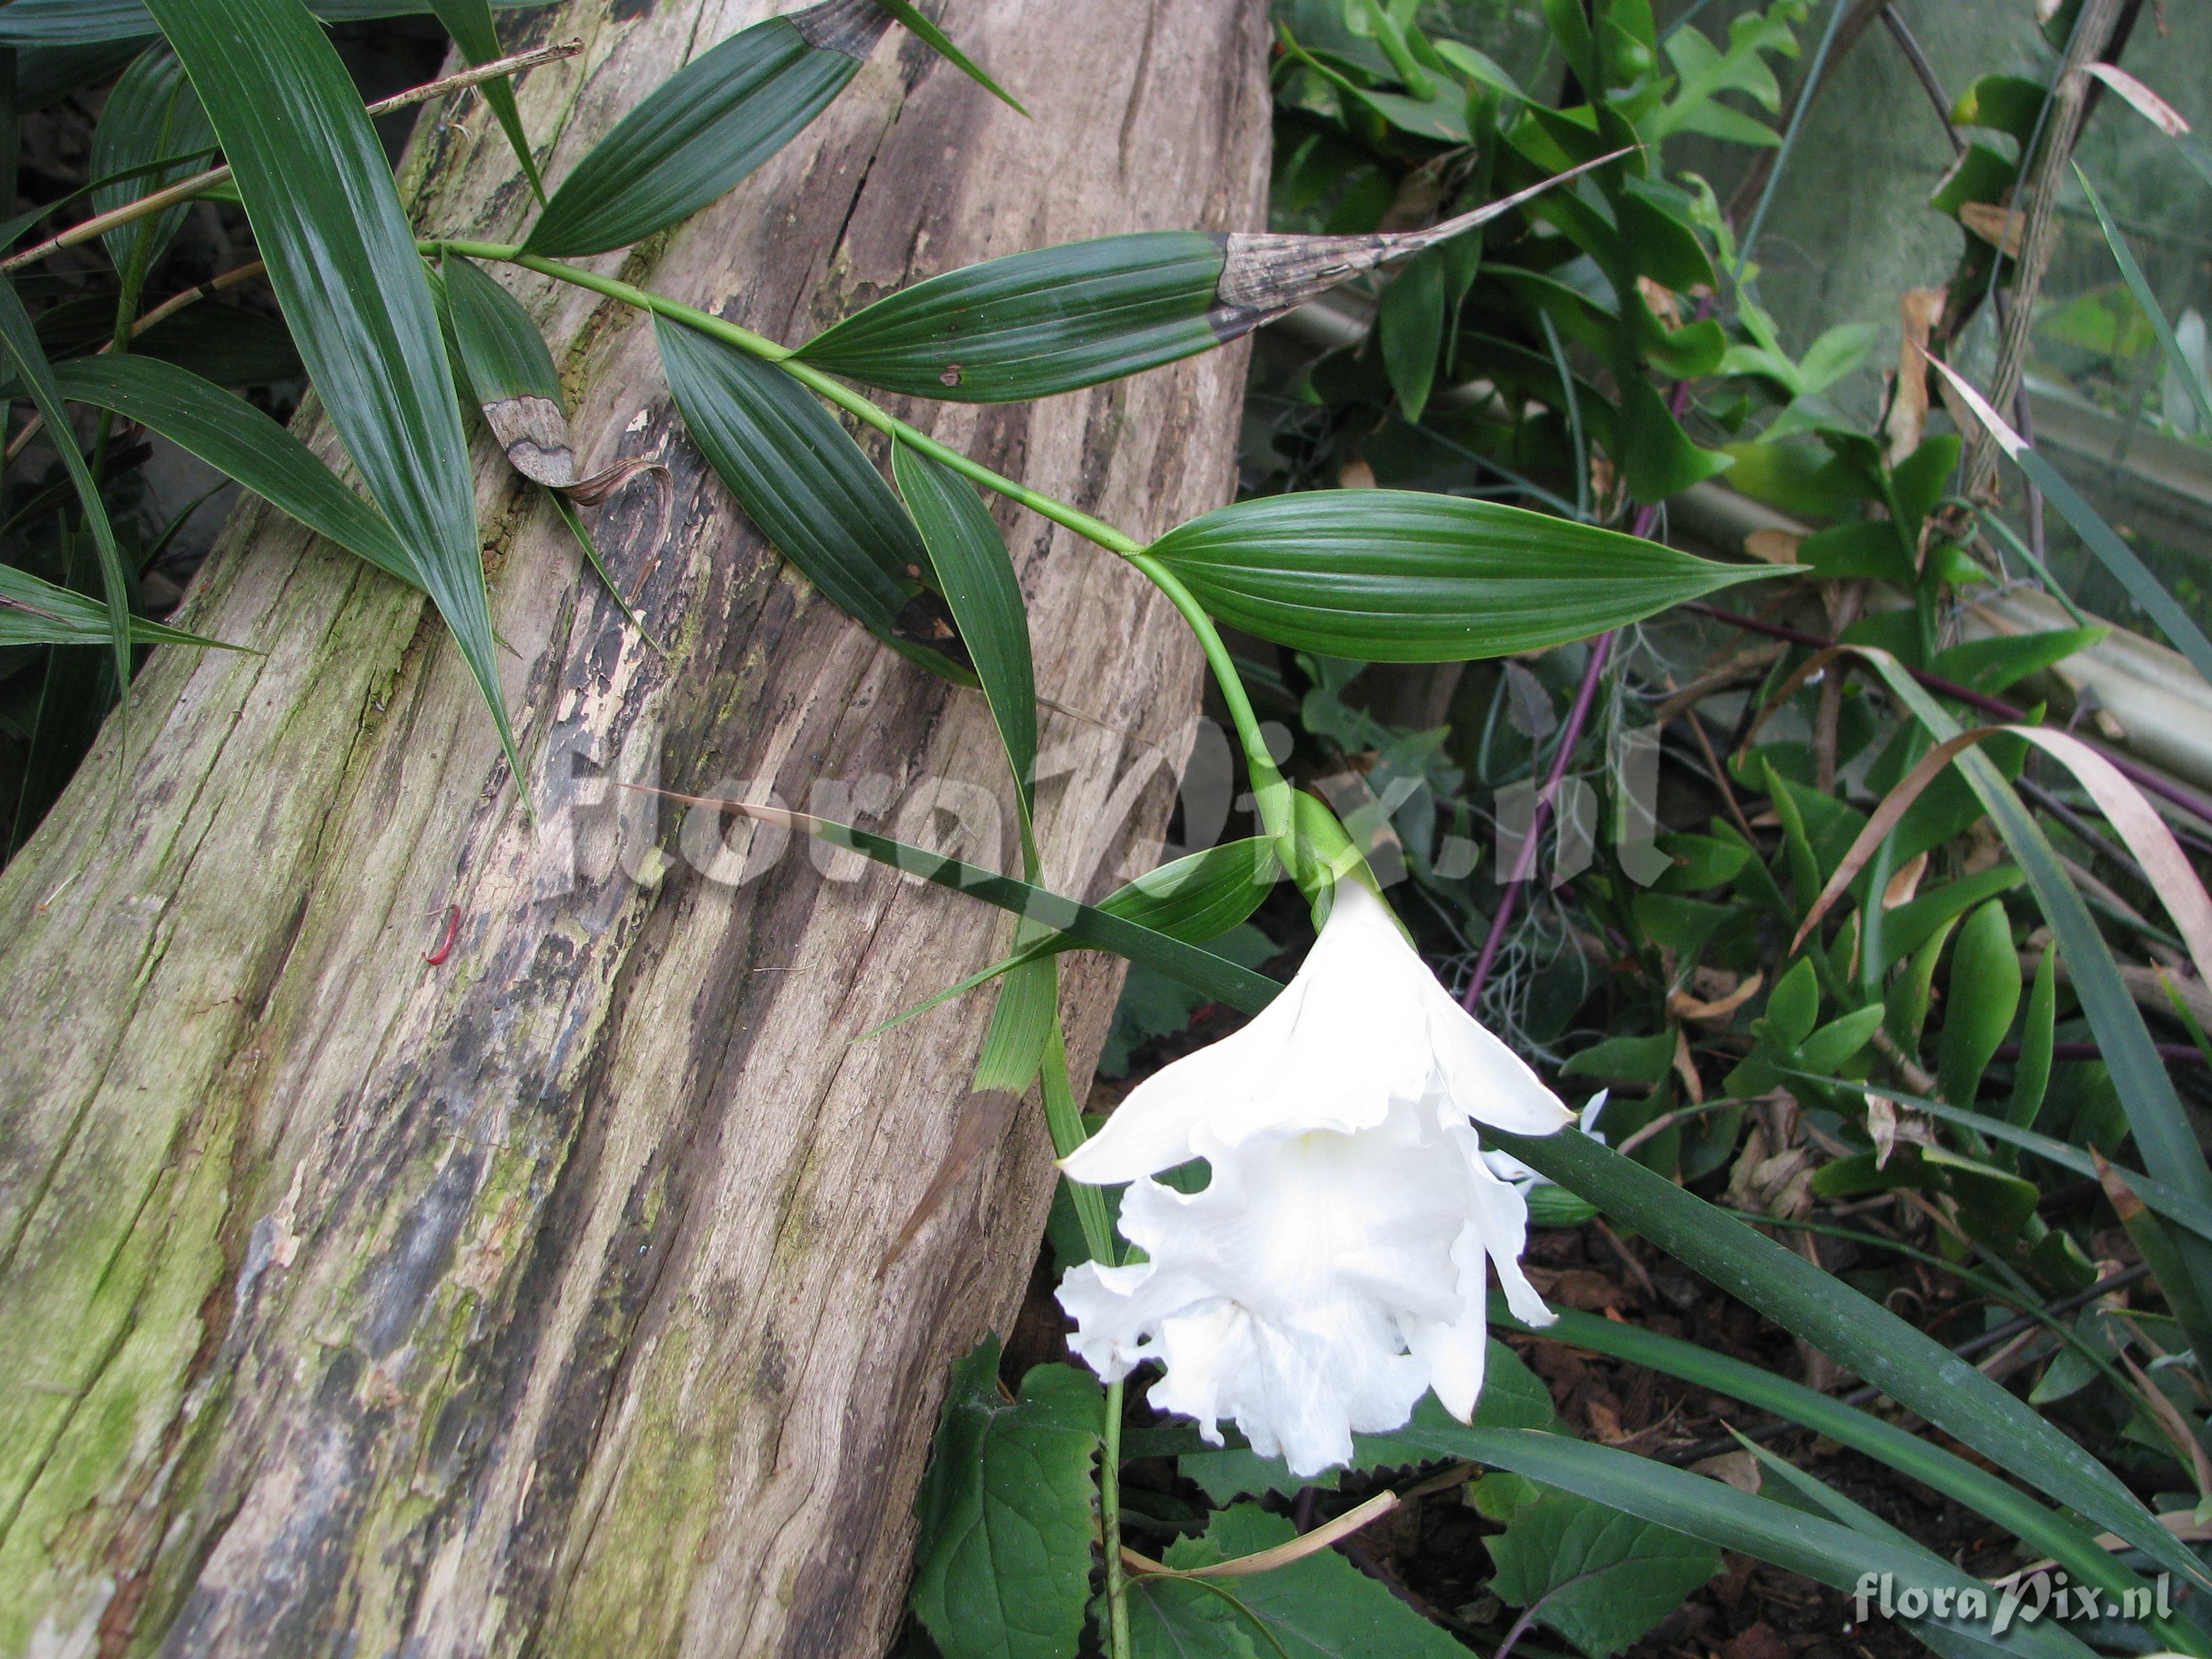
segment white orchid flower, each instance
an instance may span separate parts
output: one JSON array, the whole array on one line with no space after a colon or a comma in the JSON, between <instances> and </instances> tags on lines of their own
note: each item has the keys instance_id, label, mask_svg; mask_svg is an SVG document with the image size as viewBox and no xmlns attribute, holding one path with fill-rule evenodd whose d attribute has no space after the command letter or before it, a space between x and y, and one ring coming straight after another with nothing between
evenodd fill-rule
<instances>
[{"instance_id":1,"label":"white orchid flower","mask_svg":"<svg viewBox=\"0 0 2212 1659\"><path fill-rule=\"evenodd\" d=\"M1487 1151L1481 1155L1492 1173L1516 1186L1525 1195L1535 1187L1554 1184L1548 1178L1522 1161L1502 1151ZM1601 1144L1606 1144L1606 1135L1596 1125L1609 1097L1609 1090L1603 1090L1587 1101L1577 1121L1581 1131Z\"/></svg>"},{"instance_id":2,"label":"white orchid flower","mask_svg":"<svg viewBox=\"0 0 2212 1659\"><path fill-rule=\"evenodd\" d=\"M1532 1325L1553 1321L1518 1264L1528 1224L1523 1196L1485 1165L1475 1122L1533 1135L1560 1130L1572 1117L1522 1060L1463 1012L1425 966L1378 896L1346 878L1317 942L1291 985L1243 1030L1167 1067L1131 1092L1097 1135L1063 1161L1071 1179L1098 1186L1127 1182L1120 1230L1148 1259L1121 1267L1079 1266L1065 1277L1058 1299L1078 1324L1070 1346L1103 1377L1115 1382L1147 1359L1164 1362L1151 1403L1196 1419L1211 1443L1224 1444L1217 1420L1232 1417L1257 1453L1285 1457L1293 1474L1307 1477L1352 1459L1352 1434L1401 1428L1428 1388L1456 1418L1470 1419L1484 1378L1487 1261L1494 1265L1514 1315ZM1188 1195L1150 1178L1198 1157L1211 1166L1209 1186Z\"/></svg>"}]
</instances>

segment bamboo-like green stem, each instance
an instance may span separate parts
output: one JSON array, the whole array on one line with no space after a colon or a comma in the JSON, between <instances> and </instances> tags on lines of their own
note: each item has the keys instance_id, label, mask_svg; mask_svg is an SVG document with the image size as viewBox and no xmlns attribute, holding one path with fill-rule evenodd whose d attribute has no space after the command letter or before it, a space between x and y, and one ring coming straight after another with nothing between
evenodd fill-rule
<instances>
[{"instance_id":1,"label":"bamboo-like green stem","mask_svg":"<svg viewBox=\"0 0 2212 1659\"><path fill-rule=\"evenodd\" d=\"M513 264L673 320L782 368L825 400L994 493L1005 496L1121 556L1151 580L1172 603L1197 637L1239 733L1261 821L1287 867L1295 870L1290 789L1266 744L1248 695L1217 626L1187 586L1132 536L1063 501L1012 480L894 416L860 392L796 358L790 349L710 313L574 265L526 252L518 246L441 238L418 244L426 255L449 252L468 258Z\"/></svg>"},{"instance_id":2,"label":"bamboo-like green stem","mask_svg":"<svg viewBox=\"0 0 2212 1659\"><path fill-rule=\"evenodd\" d=\"M1107 1387L1100 1481L1102 1536L1108 1609L1109 1651L1113 1659L1127 1659L1132 1651L1126 1590L1126 1572L1121 1556L1119 1468L1125 1384L1118 1380Z\"/></svg>"}]
</instances>

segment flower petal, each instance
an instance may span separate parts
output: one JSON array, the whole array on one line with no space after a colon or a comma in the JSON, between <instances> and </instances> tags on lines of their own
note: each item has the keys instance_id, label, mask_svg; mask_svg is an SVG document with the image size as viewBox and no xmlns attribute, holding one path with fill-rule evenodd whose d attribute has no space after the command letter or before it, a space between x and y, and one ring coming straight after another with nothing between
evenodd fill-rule
<instances>
[{"instance_id":1,"label":"flower petal","mask_svg":"<svg viewBox=\"0 0 2212 1659\"><path fill-rule=\"evenodd\" d=\"M1529 1066L1459 1006L1432 977L1428 979L1425 1000L1430 1038L1437 1069L1453 1106L1479 1121L1515 1133L1540 1135L1554 1133L1574 1121L1574 1116Z\"/></svg>"},{"instance_id":2,"label":"flower petal","mask_svg":"<svg viewBox=\"0 0 2212 1659\"><path fill-rule=\"evenodd\" d=\"M1516 1318L1533 1327L1550 1326L1556 1319L1526 1277L1519 1260L1526 1244L1528 1212L1524 1194L1516 1186L1498 1180L1477 1159L1473 1172L1474 1212L1468 1224L1479 1236L1497 1271L1502 1290Z\"/></svg>"}]
</instances>

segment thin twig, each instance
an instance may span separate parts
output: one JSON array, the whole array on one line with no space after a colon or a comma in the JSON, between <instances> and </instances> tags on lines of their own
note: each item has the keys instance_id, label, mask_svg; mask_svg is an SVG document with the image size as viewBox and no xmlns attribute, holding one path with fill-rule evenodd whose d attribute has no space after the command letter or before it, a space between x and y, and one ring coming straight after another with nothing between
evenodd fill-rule
<instances>
[{"instance_id":1,"label":"thin twig","mask_svg":"<svg viewBox=\"0 0 2212 1659\"><path fill-rule=\"evenodd\" d=\"M1951 102L1936 72L1893 3L1883 5L1881 19L1928 94L1955 155L1965 154L1967 145L1950 118Z\"/></svg>"},{"instance_id":2,"label":"thin twig","mask_svg":"<svg viewBox=\"0 0 2212 1659\"><path fill-rule=\"evenodd\" d=\"M0 273L9 272L104 234L106 231L197 198L232 176L232 168L227 164L202 173L104 214L96 215L46 240L0 261ZM574 56L583 49L581 39L535 49L489 63L401 93L365 108L365 114L372 118L434 99L446 93L497 79L522 70Z\"/></svg>"},{"instance_id":3,"label":"thin twig","mask_svg":"<svg viewBox=\"0 0 2212 1659\"><path fill-rule=\"evenodd\" d=\"M265 270L264 263L258 260L233 270L176 295L151 310L131 325L131 337L136 339L188 306L254 277ZM43 416L34 411L9 443L4 456L5 462L12 464L43 428ZM115 350L114 340L105 342L94 355L106 355Z\"/></svg>"}]
</instances>

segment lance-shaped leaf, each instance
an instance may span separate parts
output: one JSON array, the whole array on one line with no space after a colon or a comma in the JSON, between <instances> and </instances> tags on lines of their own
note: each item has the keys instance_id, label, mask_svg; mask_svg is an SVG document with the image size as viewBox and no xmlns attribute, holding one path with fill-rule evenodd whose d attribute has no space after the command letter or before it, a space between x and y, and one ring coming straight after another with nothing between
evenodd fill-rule
<instances>
[{"instance_id":1,"label":"lance-shaped leaf","mask_svg":"<svg viewBox=\"0 0 2212 1659\"><path fill-rule=\"evenodd\" d=\"M493 434L517 471L533 482L561 491L582 506L596 506L639 472L655 469L658 465L642 457L623 459L592 476L580 478L556 368L537 327L523 307L506 289L472 262L448 252L440 263L447 306L463 370Z\"/></svg>"},{"instance_id":2,"label":"lance-shaped leaf","mask_svg":"<svg viewBox=\"0 0 2212 1659\"><path fill-rule=\"evenodd\" d=\"M214 131L181 65L172 52L157 45L136 58L109 93L94 135L89 168L95 179L131 172L136 176L93 190L94 210L106 214L200 171L215 143ZM165 211L109 231L102 239L112 263L129 281L142 281L171 242L191 205L180 204ZM155 161L179 158L152 173L137 171Z\"/></svg>"},{"instance_id":3,"label":"lance-shaped leaf","mask_svg":"<svg viewBox=\"0 0 2212 1659\"><path fill-rule=\"evenodd\" d=\"M102 645L111 639L107 613L101 602L70 588L56 586L14 566L0 565L0 647L46 645ZM242 649L132 615L128 621L130 641L136 645L180 644L224 649Z\"/></svg>"},{"instance_id":4,"label":"lance-shaped leaf","mask_svg":"<svg viewBox=\"0 0 2212 1659\"><path fill-rule=\"evenodd\" d=\"M107 627L118 690L127 715L127 689L131 682L130 633L132 588L96 481L79 449L62 404L62 398L33 323L11 280L0 279L0 347L36 405L78 497L96 548L103 583Z\"/></svg>"},{"instance_id":5,"label":"lance-shaped leaf","mask_svg":"<svg viewBox=\"0 0 2212 1659\"><path fill-rule=\"evenodd\" d=\"M344 67L320 25L298 0L150 0L150 8L191 78L228 158L276 297L333 424L454 636L491 712L519 784L522 770L501 695L467 452L434 305L385 154Z\"/></svg>"},{"instance_id":6,"label":"lance-shaped leaf","mask_svg":"<svg viewBox=\"0 0 2212 1659\"><path fill-rule=\"evenodd\" d=\"M424 586L417 562L377 507L350 491L297 437L250 403L173 364L135 355L100 355L56 366L56 380L65 398L114 412L160 434L362 559L418 587Z\"/></svg>"},{"instance_id":7,"label":"lance-shaped leaf","mask_svg":"<svg viewBox=\"0 0 2212 1659\"><path fill-rule=\"evenodd\" d=\"M993 404L1042 397L1102 383L1191 356L1237 338L1352 276L1462 235L1574 173L1569 173L1423 231L1352 236L1151 232L1064 245L984 262L914 284L839 323L801 348L799 357L819 368L909 396Z\"/></svg>"},{"instance_id":8,"label":"lance-shaped leaf","mask_svg":"<svg viewBox=\"0 0 2212 1659\"><path fill-rule=\"evenodd\" d=\"M932 558L945 597L1000 731L1017 791L1024 848L1032 878L1036 872L1031 823L1037 739L1035 676L1024 602L998 527L975 489L946 467L905 445L893 443L893 466L897 485Z\"/></svg>"},{"instance_id":9,"label":"lance-shaped leaf","mask_svg":"<svg viewBox=\"0 0 2212 1659\"><path fill-rule=\"evenodd\" d=\"M525 243L530 252L571 257L600 252L636 241L687 216L730 190L803 130L848 83L892 20L873 0L823 0L822 4L760 22L721 42L658 86L586 155L558 188Z\"/></svg>"},{"instance_id":10,"label":"lance-shaped leaf","mask_svg":"<svg viewBox=\"0 0 2212 1659\"><path fill-rule=\"evenodd\" d=\"M714 471L772 544L833 602L890 646L934 672L963 684L977 683L967 666L948 653L960 650L957 632L938 596L925 586L930 556L912 522L880 474L834 417L790 376L756 358L664 317L655 317L656 335L671 391L688 430Z\"/></svg>"},{"instance_id":11,"label":"lance-shaped leaf","mask_svg":"<svg viewBox=\"0 0 2212 1659\"><path fill-rule=\"evenodd\" d=\"M1026 118L1030 112L973 61L934 23L908 0L875 0L878 4L959 70Z\"/></svg>"},{"instance_id":12,"label":"lance-shaped leaf","mask_svg":"<svg viewBox=\"0 0 2212 1659\"><path fill-rule=\"evenodd\" d=\"M2212 433L2212 390L2207 389L2201 369L2185 354L2123 233L2113 221L2100 195L2077 161L2073 169L2132 295L2158 339L2170 368L2166 385L2182 384L2195 404L2200 430ZM2167 410L2167 419L2174 419L2180 411Z\"/></svg>"},{"instance_id":13,"label":"lance-shaped leaf","mask_svg":"<svg viewBox=\"0 0 2212 1659\"><path fill-rule=\"evenodd\" d=\"M2212 642L2149 568L2071 484L1997 413L1979 392L1943 361L1930 356L1928 361L1989 432L1997 445L2070 524L2086 544L2167 636L2168 640L2209 680L2212 680Z\"/></svg>"},{"instance_id":14,"label":"lance-shaped leaf","mask_svg":"<svg viewBox=\"0 0 2212 1659\"><path fill-rule=\"evenodd\" d=\"M810 814L775 806L728 799L704 799L672 792L629 787L693 805L707 805L803 833L1022 916L1046 930L1066 935L1072 946L1103 950L1144 964L1244 1013L1258 1013L1283 988L1280 982L1155 928L1018 879L948 856Z\"/></svg>"},{"instance_id":15,"label":"lance-shaped leaf","mask_svg":"<svg viewBox=\"0 0 2212 1659\"><path fill-rule=\"evenodd\" d=\"M1255 499L1209 514L1170 531L1147 550L1222 621L1283 645L1363 660L1406 662L1460 660L1537 649L1616 628L1718 589L1776 574L1776 569L1718 564L1628 535L1484 501L1403 491L1337 489Z\"/></svg>"},{"instance_id":16,"label":"lance-shaped leaf","mask_svg":"<svg viewBox=\"0 0 2212 1659\"><path fill-rule=\"evenodd\" d=\"M1269 842L1261 837L1223 843L1146 872L1099 900L1098 909L1192 944L1203 944L1228 932L1250 915L1283 872ZM1012 954L863 1034L871 1038L1038 957L1082 946L1081 941L1066 933L1048 932L1024 944Z\"/></svg>"},{"instance_id":17,"label":"lance-shaped leaf","mask_svg":"<svg viewBox=\"0 0 2212 1659\"><path fill-rule=\"evenodd\" d=\"M144 0L15 0L0 11L0 46L62 47L129 41L156 34L158 27ZM433 9L432 0L306 0L308 11L328 22L357 21L397 16L428 15ZM551 3L551 0L490 0L500 9L538 8Z\"/></svg>"},{"instance_id":18,"label":"lance-shaped leaf","mask_svg":"<svg viewBox=\"0 0 2212 1659\"><path fill-rule=\"evenodd\" d=\"M495 27L490 0L428 0L432 9L472 67L496 61L502 54ZM511 78L502 76L481 84L481 92L499 122L513 151L538 198L544 200L543 184L518 108Z\"/></svg>"},{"instance_id":19,"label":"lance-shaped leaf","mask_svg":"<svg viewBox=\"0 0 2212 1659\"><path fill-rule=\"evenodd\" d=\"M1543 1138L1488 1132L1513 1157L1635 1228L1656 1246L1832 1358L1911 1411L2135 1546L2191 1583L2207 1583L2206 1571L2106 1466L2009 1392L1905 1321L1797 1255L1652 1171L1571 1129Z\"/></svg>"}]
</instances>

